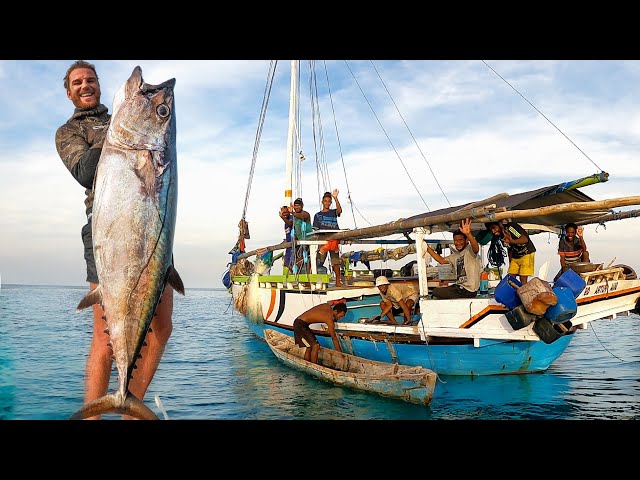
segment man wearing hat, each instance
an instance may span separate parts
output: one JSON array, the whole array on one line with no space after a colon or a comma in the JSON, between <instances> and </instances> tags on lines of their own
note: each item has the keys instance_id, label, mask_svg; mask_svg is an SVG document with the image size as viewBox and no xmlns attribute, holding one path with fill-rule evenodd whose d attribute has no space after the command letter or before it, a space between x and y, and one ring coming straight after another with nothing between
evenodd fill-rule
<instances>
[{"instance_id":1,"label":"man wearing hat","mask_svg":"<svg viewBox=\"0 0 640 480\"><path fill-rule=\"evenodd\" d=\"M312 227L310 214L303 209L304 204L301 198L296 198L293 203L293 208L290 210L293 217L293 232L296 240L305 239L312 231ZM309 262L309 245L300 245L295 248L297 272L294 273L300 273L304 264ZM306 273L310 273L310 270L307 265Z\"/></svg>"},{"instance_id":2,"label":"man wearing hat","mask_svg":"<svg viewBox=\"0 0 640 480\"><path fill-rule=\"evenodd\" d=\"M376 278L375 283L379 290L382 298L380 305L381 311L380 318L387 317L388 321L382 322L387 324L398 325L394 315L404 314L404 318L403 325L409 325L411 322L411 313L419 297L419 293L418 286L414 283L401 283L391 284L386 276L381 275Z\"/></svg>"}]
</instances>

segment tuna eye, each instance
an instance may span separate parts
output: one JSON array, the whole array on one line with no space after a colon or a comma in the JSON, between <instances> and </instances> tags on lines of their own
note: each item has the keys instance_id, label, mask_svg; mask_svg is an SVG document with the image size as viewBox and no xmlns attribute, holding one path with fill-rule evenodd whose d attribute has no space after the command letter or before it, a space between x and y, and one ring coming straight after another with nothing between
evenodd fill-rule
<instances>
[{"instance_id":1,"label":"tuna eye","mask_svg":"<svg viewBox=\"0 0 640 480\"><path fill-rule=\"evenodd\" d=\"M170 111L168 107L166 105L162 104L158 106L156 110L158 115L163 118L169 116Z\"/></svg>"}]
</instances>

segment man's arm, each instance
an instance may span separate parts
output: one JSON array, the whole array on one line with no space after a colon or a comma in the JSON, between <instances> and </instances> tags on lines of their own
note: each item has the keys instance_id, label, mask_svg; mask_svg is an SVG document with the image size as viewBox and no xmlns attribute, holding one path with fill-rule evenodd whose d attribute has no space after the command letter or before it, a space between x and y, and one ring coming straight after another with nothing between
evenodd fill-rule
<instances>
[{"instance_id":1,"label":"man's arm","mask_svg":"<svg viewBox=\"0 0 640 480\"><path fill-rule=\"evenodd\" d=\"M280 213L280 216L285 224L290 227L293 225L293 221L289 218L289 214L288 210L282 209Z\"/></svg>"},{"instance_id":2,"label":"man's arm","mask_svg":"<svg viewBox=\"0 0 640 480\"><path fill-rule=\"evenodd\" d=\"M584 239L584 230L583 226L579 226L577 229L576 233L580 239L581 243L581 247L583 252L583 256L587 252L587 248L586 243Z\"/></svg>"},{"instance_id":3,"label":"man's arm","mask_svg":"<svg viewBox=\"0 0 640 480\"><path fill-rule=\"evenodd\" d=\"M106 132L91 145L81 136L75 132L63 126L57 130L55 141L58 153L63 162L74 178L84 187L88 189L92 188L96 169L101 153Z\"/></svg>"},{"instance_id":4,"label":"man's arm","mask_svg":"<svg viewBox=\"0 0 640 480\"><path fill-rule=\"evenodd\" d=\"M332 192L332 196L336 204L336 212L337 216L340 216L342 212L342 208L340 203L338 199L338 190L336 189Z\"/></svg>"},{"instance_id":5,"label":"man's arm","mask_svg":"<svg viewBox=\"0 0 640 480\"><path fill-rule=\"evenodd\" d=\"M443 264L447 264L448 262L445 258L440 255L433 250L430 245L427 244L427 248L426 250L438 263Z\"/></svg>"},{"instance_id":6,"label":"man's arm","mask_svg":"<svg viewBox=\"0 0 640 480\"><path fill-rule=\"evenodd\" d=\"M339 341L335 332L335 323L333 319L333 316L331 316L331 319L326 322L328 327L328 330L331 336L335 350L342 352Z\"/></svg>"},{"instance_id":7,"label":"man's arm","mask_svg":"<svg viewBox=\"0 0 640 480\"><path fill-rule=\"evenodd\" d=\"M462 233L464 233L468 240L475 255L479 252L479 245L477 241L471 232L470 228L472 223L471 218L467 218L461 222L460 229Z\"/></svg>"},{"instance_id":8,"label":"man's arm","mask_svg":"<svg viewBox=\"0 0 640 480\"><path fill-rule=\"evenodd\" d=\"M525 229L518 224L514 224L519 226L518 227L514 227L517 232L521 235L517 238L513 238L509 229L510 227L505 228L505 235L504 239L506 243L515 244L526 244L529 240L528 234L527 234Z\"/></svg>"},{"instance_id":9,"label":"man's arm","mask_svg":"<svg viewBox=\"0 0 640 480\"><path fill-rule=\"evenodd\" d=\"M311 223L311 220L310 215L307 211L303 210L299 212L292 211L291 214L296 218L300 219L309 223Z\"/></svg>"}]
</instances>

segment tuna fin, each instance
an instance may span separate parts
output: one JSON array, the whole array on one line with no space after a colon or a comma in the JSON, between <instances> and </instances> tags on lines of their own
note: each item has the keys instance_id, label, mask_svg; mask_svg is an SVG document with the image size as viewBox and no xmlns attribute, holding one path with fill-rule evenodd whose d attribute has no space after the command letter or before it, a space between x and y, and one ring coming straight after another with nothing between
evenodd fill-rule
<instances>
[{"instance_id":1,"label":"tuna fin","mask_svg":"<svg viewBox=\"0 0 640 480\"><path fill-rule=\"evenodd\" d=\"M128 415L143 420L159 420L159 417L147 406L133 395L128 392L123 403L118 394L109 394L99 398L85 405L71 416L69 420L81 420L95 416L110 413L118 413L124 415Z\"/></svg>"},{"instance_id":2,"label":"tuna fin","mask_svg":"<svg viewBox=\"0 0 640 480\"><path fill-rule=\"evenodd\" d=\"M184 296L185 294L184 286L182 280L180 276L173 266L174 265L170 265L167 277L167 283L172 287L178 292Z\"/></svg>"},{"instance_id":3,"label":"tuna fin","mask_svg":"<svg viewBox=\"0 0 640 480\"><path fill-rule=\"evenodd\" d=\"M77 313L78 312L86 308L95 304L101 304L102 302L101 286L99 286L87 294L80 302L76 308Z\"/></svg>"}]
</instances>

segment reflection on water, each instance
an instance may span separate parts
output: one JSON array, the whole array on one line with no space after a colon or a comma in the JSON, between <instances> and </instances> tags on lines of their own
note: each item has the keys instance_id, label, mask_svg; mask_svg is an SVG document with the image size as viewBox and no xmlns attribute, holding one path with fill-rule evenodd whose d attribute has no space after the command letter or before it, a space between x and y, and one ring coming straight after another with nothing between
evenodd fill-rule
<instances>
[{"instance_id":1,"label":"reflection on water","mask_svg":"<svg viewBox=\"0 0 640 480\"><path fill-rule=\"evenodd\" d=\"M284 365L275 358L265 342L251 333L238 313L233 311L229 293L218 290L187 290L187 296L175 296L173 334L153 383L147 394L146 403L161 416L153 401L154 395L159 395L170 419L252 420L295 419L316 420L367 419L392 420L466 419L481 420L531 419L640 419L640 341L640 316L596 321L591 328L578 332L565 352L547 372L537 374L477 377L440 377L430 407L426 407L332 385ZM66 419L82 404L84 364L90 339L91 311L76 313L75 307L87 289L80 287L33 287L4 285L0 294L0 419ZM116 389L114 372L110 389ZM104 419L119 419L115 414Z\"/></svg>"}]
</instances>

